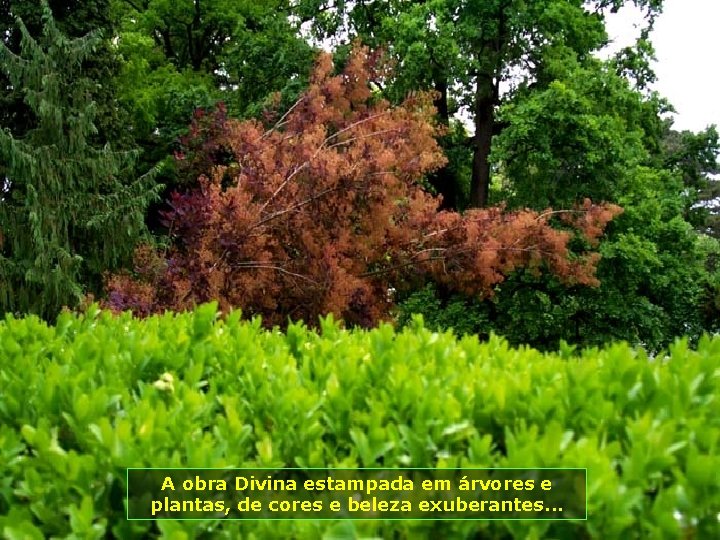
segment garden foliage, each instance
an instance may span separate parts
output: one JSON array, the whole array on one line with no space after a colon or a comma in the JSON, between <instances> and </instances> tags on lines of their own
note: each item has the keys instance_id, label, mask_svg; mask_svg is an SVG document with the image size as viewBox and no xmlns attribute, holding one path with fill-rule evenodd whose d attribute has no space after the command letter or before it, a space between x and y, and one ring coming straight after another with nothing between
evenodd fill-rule
<instances>
[{"instance_id":1,"label":"garden foliage","mask_svg":"<svg viewBox=\"0 0 720 540\"><path fill-rule=\"evenodd\" d=\"M587 203L567 212L504 212L502 208L472 209L463 214L438 210L440 200L421 189L422 178L446 162L435 139L432 96L420 93L410 96L401 106L393 107L373 94L370 83L387 75L380 56L360 47L353 52L341 74L334 76L331 56L321 56L308 89L289 111L269 125L256 120L216 122L197 117L189 138L188 170L198 172L212 163L220 150L226 151L225 164L211 167L190 192L174 194L165 220L173 243L169 250L158 253L147 247L139 249L135 276L120 273L109 280L109 307L144 314L170 309L181 310L216 299L223 310L241 306L248 314L261 314L268 324L284 324L288 317L315 323L319 315L332 313L350 323L369 327L386 317L391 306L386 291L426 277L468 294L483 296L509 272L518 267L548 268L564 282L597 285L593 272L599 255L588 250L572 254L568 244L577 234L593 244L620 207ZM558 216L569 226L564 230L550 226ZM202 134L201 144L192 145L193 134Z\"/></svg>"},{"instance_id":2,"label":"garden foliage","mask_svg":"<svg viewBox=\"0 0 720 540\"><path fill-rule=\"evenodd\" d=\"M155 316L141 320L91 309L81 317L64 312L53 327L34 317L18 320L9 315L0 323L0 510L0 535L7 538L388 538L579 539L706 539L720 537L720 415L719 338L704 338L695 351L679 340L666 356L653 358L624 344L576 353L564 346L559 353L544 354L528 348L513 349L499 337L482 344L476 338L434 333L422 327L421 320L398 334L388 324L369 330L344 330L330 318L323 319L319 334L295 323L284 332L263 329L259 319L242 322L238 311L219 321L215 305L204 305L192 313ZM124 499L127 467L436 467L588 467L588 520L575 522L316 522L126 521Z\"/></svg>"}]
</instances>

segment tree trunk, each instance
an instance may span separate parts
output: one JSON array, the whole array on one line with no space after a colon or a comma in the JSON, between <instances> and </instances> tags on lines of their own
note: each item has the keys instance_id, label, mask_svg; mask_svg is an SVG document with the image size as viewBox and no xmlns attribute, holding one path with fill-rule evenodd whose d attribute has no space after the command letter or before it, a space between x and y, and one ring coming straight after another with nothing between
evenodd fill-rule
<instances>
[{"instance_id":1,"label":"tree trunk","mask_svg":"<svg viewBox=\"0 0 720 540\"><path fill-rule=\"evenodd\" d=\"M430 175L429 181L439 194L442 195L442 203L440 208L450 210L456 209L458 204L458 191L457 180L448 165ZM434 88L438 95L434 102L440 123L445 126L449 126L449 117L448 94L447 80L441 76L437 76L435 80Z\"/></svg>"},{"instance_id":2,"label":"tree trunk","mask_svg":"<svg viewBox=\"0 0 720 540\"><path fill-rule=\"evenodd\" d=\"M475 133L473 141L473 161L470 200L470 207L484 207L488 205L490 178L490 163L489 158L495 120L495 107L498 97L497 85L493 82L493 78L487 75L479 75L477 79L474 118Z\"/></svg>"},{"instance_id":3,"label":"tree trunk","mask_svg":"<svg viewBox=\"0 0 720 540\"><path fill-rule=\"evenodd\" d=\"M439 118L444 125L448 125L449 121L448 89L447 85L447 81L444 77L440 76L435 79L435 90L438 94L438 95L434 102Z\"/></svg>"}]
</instances>

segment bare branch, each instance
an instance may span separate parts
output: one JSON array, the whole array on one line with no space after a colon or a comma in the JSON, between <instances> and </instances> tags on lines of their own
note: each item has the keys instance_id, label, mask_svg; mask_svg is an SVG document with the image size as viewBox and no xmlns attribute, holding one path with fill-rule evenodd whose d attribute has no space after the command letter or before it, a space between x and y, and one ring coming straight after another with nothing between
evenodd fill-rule
<instances>
[{"instance_id":1,"label":"bare branch","mask_svg":"<svg viewBox=\"0 0 720 540\"><path fill-rule=\"evenodd\" d=\"M312 279L306 276L289 271L281 267L273 265L260 265L252 264L252 265L241 263L237 263L230 266L234 268L253 269L265 269L277 271L284 274L301 279L310 283L316 286L319 286L319 283Z\"/></svg>"}]
</instances>

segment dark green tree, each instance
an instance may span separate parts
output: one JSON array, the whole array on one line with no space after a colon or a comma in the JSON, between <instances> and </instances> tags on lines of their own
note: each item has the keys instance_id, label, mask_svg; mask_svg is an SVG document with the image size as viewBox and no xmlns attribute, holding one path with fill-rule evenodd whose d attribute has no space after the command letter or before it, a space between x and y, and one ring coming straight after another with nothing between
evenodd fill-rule
<instances>
[{"instance_id":1,"label":"dark green tree","mask_svg":"<svg viewBox=\"0 0 720 540\"><path fill-rule=\"evenodd\" d=\"M675 146L661 150L665 128L660 114L668 108L663 99L641 93L609 63L594 62L554 64L555 79L544 89L520 93L498 113L508 127L497 137L492 160L497 163L505 185L502 195L511 208L567 208L583 197L619 204L625 212L611 222L599 250L603 257L598 266L599 288L565 287L548 275L517 272L496 288L493 299L483 302L458 296L448 297L441 288L419 292L408 300L400 322L407 320L409 308L429 314L428 322L478 332L486 336L491 329L516 343L526 343L544 349L556 349L560 340L585 346L621 339L657 350L683 334L694 338L718 326L717 259L720 248L714 239L698 235L687 218L687 210L697 199L693 190L714 157L704 135L679 137Z\"/></svg>"},{"instance_id":2,"label":"dark green tree","mask_svg":"<svg viewBox=\"0 0 720 540\"><path fill-rule=\"evenodd\" d=\"M674 130L671 125L667 125L662 141L662 150L660 157L662 165L680 174L688 193L688 204L686 210L686 217L698 230L720 239L720 180L720 163L718 159L720 152L720 140L716 126L711 126L702 132L678 131Z\"/></svg>"},{"instance_id":3,"label":"dark green tree","mask_svg":"<svg viewBox=\"0 0 720 540\"><path fill-rule=\"evenodd\" d=\"M282 93L284 109L291 105L304 87L314 59L314 50L299 34L299 21L292 18L291 3L285 0L111 0L113 15L120 21L114 47L122 61L122 68L114 82L120 104L130 113L129 129L142 151L141 162L146 168L162 162L157 180L166 185L163 198L197 179L184 177L172 155L182 150L179 141L186 135L196 109L212 110L222 100L231 116L240 117L258 116L264 110L268 97L275 92ZM164 232L158 213L166 207L162 204L150 208L147 224L156 233Z\"/></svg>"},{"instance_id":4,"label":"dark green tree","mask_svg":"<svg viewBox=\"0 0 720 540\"><path fill-rule=\"evenodd\" d=\"M190 95L203 88L216 99L224 100L233 114L240 115L258 112L257 104L263 102L268 95L289 85L295 87L295 95L300 91L314 60L314 50L299 34L299 19L294 18L291 3L285 0L188 0L180 2L173 0L113 0L114 11L122 21L119 34L118 47L129 68L119 82L126 100L138 103L146 115L152 114L151 97L161 94L164 88ZM191 118L188 114L183 120L185 127Z\"/></svg>"},{"instance_id":5,"label":"dark green tree","mask_svg":"<svg viewBox=\"0 0 720 540\"><path fill-rule=\"evenodd\" d=\"M81 37L92 31L101 30L104 38L97 45L92 55L83 61L83 72L96 83L90 90L92 99L96 104L98 113L96 119L97 134L93 135L93 141L102 144L112 140L114 147L132 148L134 143L133 133L127 129L127 111L118 105L114 80L121 68L120 58L112 44L112 39L118 29L117 20L111 8L111 0L48 0L59 31L71 38ZM32 36L42 33L42 4L36 0L5 0L0 3L0 39L15 53L19 53L22 34L14 21L20 16ZM35 125L35 116L26 104L21 91L11 85L4 74L0 72L0 126L10 129L15 136L21 137Z\"/></svg>"},{"instance_id":6,"label":"dark green tree","mask_svg":"<svg viewBox=\"0 0 720 540\"><path fill-rule=\"evenodd\" d=\"M0 204L0 307L3 311L30 312L50 319L64 306L74 306L86 293L99 291L103 273L127 262L137 241L144 231L144 215L147 205L157 192L151 174L132 179L136 153L114 151L107 145L99 148L91 142L96 129L97 103L90 98L97 82L87 77L83 64L103 42L100 32L93 32L81 38L69 38L57 28L48 4L43 2L43 32L36 40L21 19L16 20L22 36L19 54L15 54L5 45L0 46L0 63L14 90L20 92L33 118L32 125L22 137L16 137L8 130L0 131L0 176L3 180Z\"/></svg>"},{"instance_id":7,"label":"dark green tree","mask_svg":"<svg viewBox=\"0 0 720 540\"><path fill-rule=\"evenodd\" d=\"M497 118L498 107L512 98L516 88L544 89L555 79L555 73L549 67L559 58L583 62L608 42L603 16L607 10L617 10L625 4L633 4L643 8L649 29L662 6L662 0L604 0L596 2L581 0L428 0L373 2L335 2L328 0L304 0L306 14L314 13L315 26L322 35L337 34L340 26L348 36L358 36L369 45L386 45L398 62L397 76L391 91L402 94L414 89L433 89L437 91L436 107L441 121L449 125L449 117L463 107L472 120L474 135L466 142L472 151L469 205L486 206L489 201L493 163L490 157L493 139L506 125ZM449 174L436 178L437 190L453 201L458 196L456 183L461 180Z\"/></svg>"}]
</instances>

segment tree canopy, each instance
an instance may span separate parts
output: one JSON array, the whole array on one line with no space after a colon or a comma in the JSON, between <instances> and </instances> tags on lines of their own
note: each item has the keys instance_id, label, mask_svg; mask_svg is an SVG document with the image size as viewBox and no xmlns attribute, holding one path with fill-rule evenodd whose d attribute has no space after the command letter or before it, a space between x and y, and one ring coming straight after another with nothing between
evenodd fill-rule
<instances>
[{"instance_id":1,"label":"tree canopy","mask_svg":"<svg viewBox=\"0 0 720 540\"><path fill-rule=\"evenodd\" d=\"M413 89L434 89L438 92L436 103L441 118L447 123L454 110L464 109L472 120L474 134L466 143L473 149L468 205L481 207L489 204L492 163L490 159L493 137L505 127L496 117L497 107L513 97L516 91L526 88L543 89L555 79L554 66L561 60L584 62L592 59L591 54L607 44L608 38L604 24L604 12L632 3L645 11L649 28L661 8L661 2L652 0L586 2L582 0L543 0L531 2L508 0L476 0L468 3L457 0L366 2L340 3L308 0L321 14L314 19L320 36L341 31L369 43L388 47L400 65L394 86L401 94ZM456 202L457 179L447 175L440 179L439 191Z\"/></svg>"},{"instance_id":2,"label":"tree canopy","mask_svg":"<svg viewBox=\"0 0 720 540\"><path fill-rule=\"evenodd\" d=\"M188 308L208 300L264 316L269 325L300 317L310 324L329 311L353 324L370 325L384 319L403 325L418 311L432 324L487 335L493 332L542 348L554 348L560 340L586 345L622 338L657 350L679 335L697 336L717 329L720 310L718 136L714 125L699 133L676 131L667 116L673 106L654 91L652 28L663 7L662 0L518 0L339 2L324 0L103 0L45 3L11 0L0 5L3 47L0 171L4 179L0 212L3 304L6 310L39 312L48 318L90 294L116 309L130 308L139 313ZM639 39L606 61L596 54L608 43L606 17L628 6L640 8L644 17Z\"/></svg>"},{"instance_id":3,"label":"tree canopy","mask_svg":"<svg viewBox=\"0 0 720 540\"><path fill-rule=\"evenodd\" d=\"M200 188L174 197L166 219L176 243L161 259L142 248L138 262L139 283L128 276L117 276L110 281L110 306L116 309L132 308L145 313L167 309L184 309L216 298L224 309L240 305L251 314L260 313L268 324L282 324L288 316L314 322L324 313L333 313L350 324L373 325L388 315L387 291L393 284L400 287L423 272L462 292L484 296L518 265L536 268L545 262L563 282L592 284L596 257L592 253L569 261L567 247L571 233L552 228L548 223L551 213L521 212L503 215L499 209L470 211L463 215L437 211L438 202L419 187L420 178L445 163L431 118L434 111L426 95L417 94L396 108L372 95L369 81L380 76L379 57L362 48L354 49L342 74L333 77L331 57L322 55L305 93L288 111L268 126L254 120L230 122L216 133L233 157L230 166L215 166L200 181ZM588 204L564 216L591 241L596 240L609 220L621 211L617 206L598 207Z\"/></svg>"}]
</instances>

